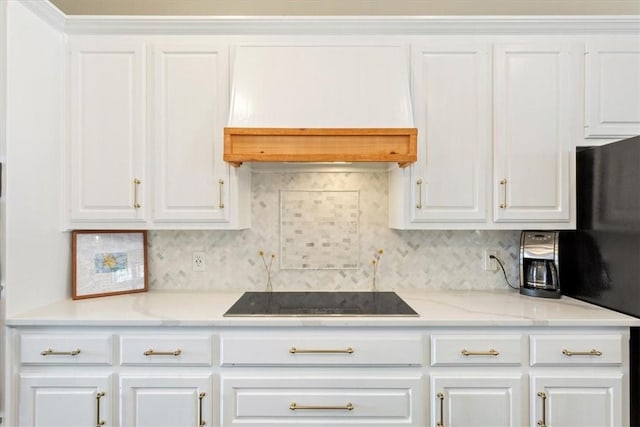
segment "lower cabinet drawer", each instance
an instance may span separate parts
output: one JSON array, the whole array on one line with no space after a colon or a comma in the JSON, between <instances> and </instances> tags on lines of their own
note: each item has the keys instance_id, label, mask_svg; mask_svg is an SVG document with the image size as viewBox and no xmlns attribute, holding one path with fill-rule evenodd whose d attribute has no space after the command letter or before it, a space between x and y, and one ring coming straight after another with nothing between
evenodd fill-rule
<instances>
[{"instance_id":1,"label":"lower cabinet drawer","mask_svg":"<svg viewBox=\"0 0 640 427\"><path fill-rule=\"evenodd\" d=\"M519 335L432 335L431 339L431 366L495 365L520 365L522 360L523 337Z\"/></svg>"},{"instance_id":2,"label":"lower cabinet drawer","mask_svg":"<svg viewBox=\"0 0 640 427\"><path fill-rule=\"evenodd\" d=\"M113 336L109 334L94 334L90 335L78 334L35 334L25 333L20 336L20 363L25 364L80 365L112 365Z\"/></svg>"},{"instance_id":3,"label":"lower cabinet drawer","mask_svg":"<svg viewBox=\"0 0 640 427\"><path fill-rule=\"evenodd\" d=\"M422 379L417 375L412 377L362 378L350 376L330 377L318 377L244 378L236 377L222 379L223 397L223 425L261 425L266 424L281 425L285 424L298 425L340 425L344 426L363 425L402 425L425 426L426 420Z\"/></svg>"},{"instance_id":4,"label":"lower cabinet drawer","mask_svg":"<svg viewBox=\"0 0 640 427\"><path fill-rule=\"evenodd\" d=\"M121 365L171 365L194 366L212 366L212 337L208 335L196 336L185 336L181 335L169 336L123 335L121 339Z\"/></svg>"},{"instance_id":5,"label":"lower cabinet drawer","mask_svg":"<svg viewBox=\"0 0 640 427\"><path fill-rule=\"evenodd\" d=\"M618 334L596 335L530 335L531 366L550 365L618 365L622 363L622 336Z\"/></svg>"},{"instance_id":6,"label":"lower cabinet drawer","mask_svg":"<svg viewBox=\"0 0 640 427\"><path fill-rule=\"evenodd\" d=\"M424 343L422 336L418 334L402 335L398 334L381 336L363 334L359 335L349 334L316 334L309 333L283 336L221 336L221 350L222 364L226 366L235 365L393 365L422 365L425 358Z\"/></svg>"}]
</instances>

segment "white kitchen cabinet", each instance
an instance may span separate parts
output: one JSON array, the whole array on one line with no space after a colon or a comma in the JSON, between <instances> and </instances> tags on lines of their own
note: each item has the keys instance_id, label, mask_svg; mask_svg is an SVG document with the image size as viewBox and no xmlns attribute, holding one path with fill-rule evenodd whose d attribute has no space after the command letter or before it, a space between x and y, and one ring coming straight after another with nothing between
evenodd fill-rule
<instances>
[{"instance_id":1,"label":"white kitchen cabinet","mask_svg":"<svg viewBox=\"0 0 640 427\"><path fill-rule=\"evenodd\" d=\"M229 220L229 180L230 166L223 161L223 129L226 123L228 108L228 46L224 44L168 44L159 42L154 45L153 88L153 130L154 201L153 220L159 222L224 222Z\"/></svg>"},{"instance_id":2,"label":"white kitchen cabinet","mask_svg":"<svg viewBox=\"0 0 640 427\"><path fill-rule=\"evenodd\" d=\"M70 90L68 106L69 173L68 177L69 219L74 228L83 228L82 223L111 223L111 229L125 222L143 227L149 207L146 196L147 180L146 97L145 43L139 39L76 36L69 38L69 86Z\"/></svg>"},{"instance_id":3,"label":"white kitchen cabinet","mask_svg":"<svg viewBox=\"0 0 640 427\"><path fill-rule=\"evenodd\" d=\"M579 62L583 48L561 41L547 42L532 42L517 44L497 44L494 48L494 144L493 203L494 221L498 223L509 222L548 223L565 224L554 228L565 228L575 224L575 204L573 197L575 190L575 122L576 108L579 104Z\"/></svg>"},{"instance_id":4,"label":"white kitchen cabinet","mask_svg":"<svg viewBox=\"0 0 640 427\"><path fill-rule=\"evenodd\" d=\"M586 45L585 68L585 114L584 133L585 141L580 145L598 145L597 139L607 138L616 140L640 134L640 39L636 36L615 36L588 41Z\"/></svg>"},{"instance_id":5,"label":"white kitchen cabinet","mask_svg":"<svg viewBox=\"0 0 640 427\"><path fill-rule=\"evenodd\" d=\"M625 365L628 338L619 333L610 332L605 334L588 333L580 334L530 334L530 363L532 367L530 384L531 418L531 425L537 425L576 427L610 427L628 424L628 412L623 411L623 373L619 368Z\"/></svg>"},{"instance_id":6,"label":"white kitchen cabinet","mask_svg":"<svg viewBox=\"0 0 640 427\"><path fill-rule=\"evenodd\" d=\"M532 375L530 393L532 405L530 412L530 425L546 426L551 427L559 426L566 427L616 427L628 424L628 420L624 421L622 417L622 374L618 372L600 373L587 370L580 372L566 370L553 375Z\"/></svg>"},{"instance_id":7,"label":"white kitchen cabinet","mask_svg":"<svg viewBox=\"0 0 640 427\"><path fill-rule=\"evenodd\" d=\"M391 170L389 180L389 226L402 229L521 229L525 228L558 229L575 227L575 138L579 131L580 81L582 46L559 40L542 41L523 39L520 44L504 44L487 41L445 42L417 43L412 46L412 64L414 113L418 134L418 162L409 170Z\"/></svg>"},{"instance_id":8,"label":"white kitchen cabinet","mask_svg":"<svg viewBox=\"0 0 640 427\"><path fill-rule=\"evenodd\" d=\"M107 374L101 375L85 376L76 372L71 371L61 376L59 371L57 375L45 374L21 374L19 378L19 426L40 427L97 426L119 426L118 422L113 418L112 405L114 398L111 385L111 376Z\"/></svg>"},{"instance_id":9,"label":"white kitchen cabinet","mask_svg":"<svg viewBox=\"0 0 640 427\"><path fill-rule=\"evenodd\" d=\"M218 426L213 409L217 397L213 392L212 379L210 374L204 374L196 375L187 373L177 372L173 375L169 375L164 372L153 372L142 375L124 374L120 376L120 400L121 416L120 425L126 426L147 427L204 426Z\"/></svg>"},{"instance_id":10,"label":"white kitchen cabinet","mask_svg":"<svg viewBox=\"0 0 640 427\"><path fill-rule=\"evenodd\" d=\"M445 375L435 374L431 376L431 425L453 427L519 427L523 425L523 405L527 391L522 389L524 384L521 373L510 374L503 369L490 368L481 374L471 374L463 370L450 371Z\"/></svg>"},{"instance_id":11,"label":"white kitchen cabinet","mask_svg":"<svg viewBox=\"0 0 640 427\"><path fill-rule=\"evenodd\" d=\"M425 360L424 338L420 332L396 330L390 331L363 330L356 334L352 331L336 329L328 330L316 329L303 331L291 328L277 331L229 330L221 335L221 364L224 368L221 374L223 425L249 425L274 423L280 425L339 425L343 426L388 425L411 425L420 426L426 424L426 414L423 408L424 394L423 375L420 369Z\"/></svg>"},{"instance_id":12,"label":"white kitchen cabinet","mask_svg":"<svg viewBox=\"0 0 640 427\"><path fill-rule=\"evenodd\" d=\"M490 94L491 63L489 43L472 42L454 43L434 43L412 44L412 66L414 113L419 139L418 162L411 167L411 180L413 187L411 202L412 222L451 222L484 223L487 219L487 175L490 162L491 125L490 120L491 99Z\"/></svg>"},{"instance_id":13,"label":"white kitchen cabinet","mask_svg":"<svg viewBox=\"0 0 640 427\"><path fill-rule=\"evenodd\" d=\"M10 392L17 397L15 414L10 411L9 418L17 426L94 425L98 415L107 425L144 426L204 425L209 426L249 425L434 426L512 426L535 425L544 418L549 426L620 426L628 424L628 328L492 327L483 328L444 326L294 326L179 326L171 327L123 325L120 321L119 326L10 328L8 342L15 342L15 361L8 361L17 389Z\"/></svg>"},{"instance_id":14,"label":"white kitchen cabinet","mask_svg":"<svg viewBox=\"0 0 640 427\"><path fill-rule=\"evenodd\" d=\"M136 37L127 39L95 36L75 36L70 38L69 80L71 88L69 103L69 216L66 227L78 229L160 228L235 229L248 227L250 222L250 171L233 169L223 161L223 128L226 124L228 108L229 74L228 45L209 38L175 42L168 38Z\"/></svg>"},{"instance_id":15,"label":"white kitchen cabinet","mask_svg":"<svg viewBox=\"0 0 640 427\"><path fill-rule=\"evenodd\" d=\"M338 370L328 371L305 369L293 371L281 370L250 375L233 372L222 377L223 425L297 425L368 426L386 426L401 425L424 426L426 422L422 409L425 397L420 372L409 373L403 372L393 375L371 370Z\"/></svg>"}]
</instances>

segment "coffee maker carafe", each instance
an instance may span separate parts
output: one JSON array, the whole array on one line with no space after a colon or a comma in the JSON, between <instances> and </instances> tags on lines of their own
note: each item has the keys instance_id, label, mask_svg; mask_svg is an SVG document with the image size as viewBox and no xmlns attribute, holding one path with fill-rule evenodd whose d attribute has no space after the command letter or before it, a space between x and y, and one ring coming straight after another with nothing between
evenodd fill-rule
<instances>
[{"instance_id":1,"label":"coffee maker carafe","mask_svg":"<svg viewBox=\"0 0 640 427\"><path fill-rule=\"evenodd\" d=\"M560 298L561 294L559 279L559 265L558 261L559 247L559 232L523 231L521 235L520 254L520 293L525 295L549 298Z\"/></svg>"}]
</instances>

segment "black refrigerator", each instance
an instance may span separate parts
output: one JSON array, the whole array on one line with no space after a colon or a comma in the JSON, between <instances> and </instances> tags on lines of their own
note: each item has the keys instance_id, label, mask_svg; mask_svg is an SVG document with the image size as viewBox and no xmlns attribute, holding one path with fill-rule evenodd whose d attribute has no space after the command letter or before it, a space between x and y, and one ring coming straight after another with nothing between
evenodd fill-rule
<instances>
[{"instance_id":1,"label":"black refrigerator","mask_svg":"<svg viewBox=\"0 0 640 427\"><path fill-rule=\"evenodd\" d=\"M576 154L577 216L577 228L575 232L561 232L561 249L560 258L561 286L563 294L640 318L640 135L632 138L597 147L579 149ZM631 426L640 426L640 328L632 328L630 348Z\"/></svg>"}]
</instances>

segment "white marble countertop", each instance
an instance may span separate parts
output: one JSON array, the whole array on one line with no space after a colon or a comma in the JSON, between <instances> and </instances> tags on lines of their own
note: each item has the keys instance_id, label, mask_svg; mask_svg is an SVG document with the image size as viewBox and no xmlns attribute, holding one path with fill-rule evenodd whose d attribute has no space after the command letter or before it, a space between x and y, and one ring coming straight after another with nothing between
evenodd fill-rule
<instances>
[{"instance_id":1,"label":"white marble countertop","mask_svg":"<svg viewBox=\"0 0 640 427\"><path fill-rule=\"evenodd\" d=\"M523 326L640 326L640 319L624 315L564 296L560 299L545 299L524 296L515 291L399 291L398 294L418 313L418 317L223 317L224 312L241 296L242 292L194 292L156 291L74 301L69 299L29 312L6 319L7 326L364 326L421 326L496 326L500 327Z\"/></svg>"}]
</instances>

